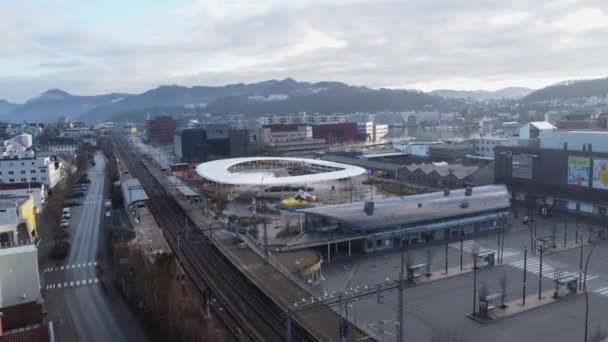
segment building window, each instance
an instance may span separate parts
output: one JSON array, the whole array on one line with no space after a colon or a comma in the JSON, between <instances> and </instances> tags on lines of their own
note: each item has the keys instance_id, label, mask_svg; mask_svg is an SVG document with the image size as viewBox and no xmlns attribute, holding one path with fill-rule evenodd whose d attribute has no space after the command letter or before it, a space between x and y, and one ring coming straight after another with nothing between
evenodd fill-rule
<instances>
[{"instance_id":1,"label":"building window","mask_svg":"<svg viewBox=\"0 0 608 342\"><path fill-rule=\"evenodd\" d=\"M42 181L46 181L47 178L44 176L42 176L41 179Z\"/></svg>"},{"instance_id":2,"label":"building window","mask_svg":"<svg viewBox=\"0 0 608 342\"><path fill-rule=\"evenodd\" d=\"M45 173L46 171L46 169L41 169L40 171L41 173Z\"/></svg>"},{"instance_id":3,"label":"building window","mask_svg":"<svg viewBox=\"0 0 608 342\"><path fill-rule=\"evenodd\" d=\"M31 177L31 181L35 181L38 179L35 177Z\"/></svg>"},{"instance_id":4,"label":"building window","mask_svg":"<svg viewBox=\"0 0 608 342\"><path fill-rule=\"evenodd\" d=\"M14 180L15 179L11 178L10 177L9 182L13 183L11 182L14 182Z\"/></svg>"},{"instance_id":5,"label":"building window","mask_svg":"<svg viewBox=\"0 0 608 342\"><path fill-rule=\"evenodd\" d=\"M22 167L24 165L26 164L23 162L21 162Z\"/></svg>"},{"instance_id":6,"label":"building window","mask_svg":"<svg viewBox=\"0 0 608 342\"><path fill-rule=\"evenodd\" d=\"M27 178L21 178L21 182L27 182Z\"/></svg>"},{"instance_id":7,"label":"building window","mask_svg":"<svg viewBox=\"0 0 608 342\"><path fill-rule=\"evenodd\" d=\"M31 173L36 173L36 170L32 169L34 170L31 170Z\"/></svg>"},{"instance_id":8,"label":"building window","mask_svg":"<svg viewBox=\"0 0 608 342\"><path fill-rule=\"evenodd\" d=\"M8 173L9 175L13 175L14 173L14 171L9 171Z\"/></svg>"}]
</instances>

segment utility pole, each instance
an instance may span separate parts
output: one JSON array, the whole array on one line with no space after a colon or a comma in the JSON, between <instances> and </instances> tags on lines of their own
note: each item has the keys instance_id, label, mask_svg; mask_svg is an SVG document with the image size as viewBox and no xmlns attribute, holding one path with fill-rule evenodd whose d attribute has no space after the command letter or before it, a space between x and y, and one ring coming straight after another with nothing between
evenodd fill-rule
<instances>
[{"instance_id":1,"label":"utility pole","mask_svg":"<svg viewBox=\"0 0 608 342\"><path fill-rule=\"evenodd\" d=\"M538 298L539 302L541 300L542 290L542 284L543 272L542 274L543 268L543 258L544 242L541 241L539 244L540 259L539 266L539 276L538 280L539 284L538 294Z\"/></svg>"},{"instance_id":2,"label":"utility pole","mask_svg":"<svg viewBox=\"0 0 608 342\"><path fill-rule=\"evenodd\" d=\"M460 271L464 270L463 269L463 245L464 233L461 227L460 234Z\"/></svg>"},{"instance_id":3,"label":"utility pole","mask_svg":"<svg viewBox=\"0 0 608 342\"><path fill-rule=\"evenodd\" d=\"M526 297L526 290L527 270L527 246L524 246L524 261L523 274L522 293L522 305L524 305L525 307Z\"/></svg>"},{"instance_id":4,"label":"utility pole","mask_svg":"<svg viewBox=\"0 0 608 342\"><path fill-rule=\"evenodd\" d=\"M446 228L444 231L445 249L445 273L447 276L448 270L448 241L449 229Z\"/></svg>"},{"instance_id":5,"label":"utility pole","mask_svg":"<svg viewBox=\"0 0 608 342\"><path fill-rule=\"evenodd\" d=\"M286 340L287 342L291 342L292 340L291 327L292 313L290 308L288 308L286 315L286 322L285 326L286 330Z\"/></svg>"},{"instance_id":6,"label":"utility pole","mask_svg":"<svg viewBox=\"0 0 608 342\"><path fill-rule=\"evenodd\" d=\"M405 260L404 262L405 240L403 236L401 239L401 270L399 276L398 299L398 308L397 317L399 325L397 332L397 342L404 342L404 323L403 300L404 282Z\"/></svg>"},{"instance_id":7,"label":"utility pole","mask_svg":"<svg viewBox=\"0 0 608 342\"><path fill-rule=\"evenodd\" d=\"M474 277L473 282L473 314L475 317L476 313L476 297L477 293L476 289L477 283L477 263L478 255L476 252L474 255L474 260L473 273Z\"/></svg>"},{"instance_id":8,"label":"utility pole","mask_svg":"<svg viewBox=\"0 0 608 342\"><path fill-rule=\"evenodd\" d=\"M265 264L268 264L269 260L268 242L267 229L267 222L266 218L264 218L263 222L264 236L263 234L264 242L264 250Z\"/></svg>"},{"instance_id":9,"label":"utility pole","mask_svg":"<svg viewBox=\"0 0 608 342\"><path fill-rule=\"evenodd\" d=\"M579 290L582 290L582 281L583 263L583 246L584 248L583 239L581 235L580 239L581 241L580 250L579 269Z\"/></svg>"},{"instance_id":10,"label":"utility pole","mask_svg":"<svg viewBox=\"0 0 608 342\"><path fill-rule=\"evenodd\" d=\"M564 226L564 240L563 247L566 248L567 244L567 237L568 227L567 216L565 217Z\"/></svg>"}]
</instances>

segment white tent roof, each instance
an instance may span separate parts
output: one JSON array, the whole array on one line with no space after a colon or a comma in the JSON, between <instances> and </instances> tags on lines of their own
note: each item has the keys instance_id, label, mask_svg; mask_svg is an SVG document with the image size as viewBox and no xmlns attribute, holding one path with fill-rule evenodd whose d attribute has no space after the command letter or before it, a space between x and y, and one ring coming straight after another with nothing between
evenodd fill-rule
<instances>
[{"instance_id":1,"label":"white tent roof","mask_svg":"<svg viewBox=\"0 0 608 342\"><path fill-rule=\"evenodd\" d=\"M358 176L366 173L366 170L360 167L323 160L313 159L274 157L249 157L245 158L237 158L217 160L197 165L196 171L203 178L219 183L234 185L262 185L267 186L297 184L310 184ZM233 166L244 163L256 162L257 161L274 161L306 164L311 166L333 168L338 170L305 175L279 177L273 172L267 169L239 171L231 172L228 169Z\"/></svg>"}]
</instances>

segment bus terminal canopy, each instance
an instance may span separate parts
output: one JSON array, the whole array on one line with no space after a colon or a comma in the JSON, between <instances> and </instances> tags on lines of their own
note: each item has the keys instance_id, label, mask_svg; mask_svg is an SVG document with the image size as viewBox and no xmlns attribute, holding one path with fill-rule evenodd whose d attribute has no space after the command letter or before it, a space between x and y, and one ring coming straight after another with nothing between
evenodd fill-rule
<instances>
[{"instance_id":1,"label":"bus terminal canopy","mask_svg":"<svg viewBox=\"0 0 608 342\"><path fill-rule=\"evenodd\" d=\"M267 186L301 184L311 184L350 178L365 174L366 170L360 167L323 160L299 158L277 157L249 157L245 158L234 158L217 160L200 164L196 168L197 173L205 179L218 183L233 185L260 185ZM284 169L289 166L300 166L315 171L308 174L296 175L281 174L278 169Z\"/></svg>"}]
</instances>

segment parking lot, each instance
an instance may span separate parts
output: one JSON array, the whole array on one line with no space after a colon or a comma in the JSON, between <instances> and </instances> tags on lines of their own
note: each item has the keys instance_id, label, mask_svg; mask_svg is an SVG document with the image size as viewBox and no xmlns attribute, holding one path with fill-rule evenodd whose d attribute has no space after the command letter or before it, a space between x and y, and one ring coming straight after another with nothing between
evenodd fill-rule
<instances>
[{"instance_id":1,"label":"parking lot","mask_svg":"<svg viewBox=\"0 0 608 342\"><path fill-rule=\"evenodd\" d=\"M424 341L437 334L454 334L466 341L564 341L582 340L584 331L585 298L578 294L483 326L465 316L473 311L473 275L470 271L473 262L472 253L473 246L478 245L481 250L497 250L497 234L491 233L470 238L463 242L463 260L465 273L458 275L460 263L460 242L454 241L448 245L448 269L455 276L407 288L404 293L406 341ZM563 275L578 276L581 250L578 246L574 245L575 226L572 220L568 228L568 249L557 251L547 248L541 265L538 253L534 256L530 249L531 225L523 224L522 219L511 219L511 226L506 234L503 264L485 267L479 271L477 280L478 288L485 286L490 294L500 290L500 278L507 278L507 301L521 301L522 293L524 248L528 248L527 269L527 296L538 292L539 272L543 271L542 291L550 291L554 286L553 278ZM401 251L393 251L379 255L360 255L335 259L330 263L323 265L323 287L326 292L341 291L352 287L370 285L397 278L401 267ZM349 319L380 340L395 341L395 320L397 316L397 294L395 290L383 294L380 305L376 296L348 304ZM600 240L594 250L589 265L587 280L590 297L590 334L597 332L600 327L608 325L608 243ZM412 258L412 264L426 263L428 250L432 254L431 270L438 278L445 268L445 245L441 243L431 246L406 249L406 257ZM550 235L554 224L558 226L557 245L563 246L563 217L536 219L536 237ZM581 224L578 231L587 239L589 230ZM583 249L584 258L588 254L590 247L586 245Z\"/></svg>"}]
</instances>

